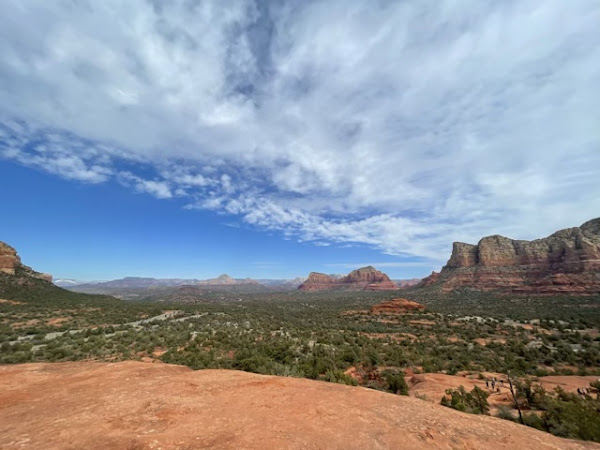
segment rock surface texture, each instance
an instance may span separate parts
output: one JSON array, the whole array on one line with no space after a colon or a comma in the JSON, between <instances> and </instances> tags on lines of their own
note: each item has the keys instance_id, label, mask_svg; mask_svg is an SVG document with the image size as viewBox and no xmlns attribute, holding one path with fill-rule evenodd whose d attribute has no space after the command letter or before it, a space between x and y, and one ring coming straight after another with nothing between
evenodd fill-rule
<instances>
[{"instance_id":1,"label":"rock surface texture","mask_svg":"<svg viewBox=\"0 0 600 450\"><path fill-rule=\"evenodd\" d=\"M320 273L311 272L307 280L298 287L299 290L306 291L339 290L395 290L399 288L387 275L371 266L367 266L353 271L346 276L338 279L332 276Z\"/></svg>"},{"instance_id":2,"label":"rock surface texture","mask_svg":"<svg viewBox=\"0 0 600 450\"><path fill-rule=\"evenodd\" d=\"M259 375L237 371L215 370L193 371L184 367L157 363L127 362L112 363L77 362L73 363L41 363L0 366L0 448L5 449L224 449L484 449L573 449L600 448L598 444L565 440L540 431L497 418L467 414L414 398L398 396L369 389L302 379Z\"/></svg>"},{"instance_id":3,"label":"rock surface texture","mask_svg":"<svg viewBox=\"0 0 600 450\"><path fill-rule=\"evenodd\" d=\"M0 241L0 272L10 275L15 275L19 272L31 277L43 279L50 282L52 281L52 275L36 272L29 267L22 264L19 256L14 248L5 243Z\"/></svg>"},{"instance_id":4,"label":"rock surface texture","mask_svg":"<svg viewBox=\"0 0 600 450\"><path fill-rule=\"evenodd\" d=\"M394 315L405 314L410 313L414 311L425 311L425 306L413 301L406 299L400 298L382 302L372 306L370 312L375 315Z\"/></svg>"},{"instance_id":5,"label":"rock surface texture","mask_svg":"<svg viewBox=\"0 0 600 450\"><path fill-rule=\"evenodd\" d=\"M581 294L585 295L600 293L600 217L589 221L580 226L559 231L545 238L531 241L514 240L498 235L485 237L476 245L454 242L451 257L439 274L435 272L421 282L419 286L440 285L445 292L464 287L487 291L497 290L520 294Z\"/></svg>"},{"instance_id":6,"label":"rock surface texture","mask_svg":"<svg viewBox=\"0 0 600 450\"><path fill-rule=\"evenodd\" d=\"M15 270L21 263L20 259L17 254L16 250L10 246L0 241L0 272L6 273L10 275L15 275Z\"/></svg>"}]
</instances>

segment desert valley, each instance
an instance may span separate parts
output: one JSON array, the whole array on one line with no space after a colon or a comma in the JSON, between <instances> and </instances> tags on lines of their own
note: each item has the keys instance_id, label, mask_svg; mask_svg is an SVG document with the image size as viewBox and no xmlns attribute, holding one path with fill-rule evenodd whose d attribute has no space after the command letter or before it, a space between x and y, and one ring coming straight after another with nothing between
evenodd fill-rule
<instances>
[{"instance_id":1,"label":"desert valley","mask_svg":"<svg viewBox=\"0 0 600 450\"><path fill-rule=\"evenodd\" d=\"M51 283L51 277L23 265L16 251L5 243L0 246L0 414L0 447L160 448L321 448L319 442L327 442L327 448L513 448L593 448L580 440L600 441L600 218L535 241L514 241L498 236L483 238L477 246L457 243L442 271L404 288L373 267L364 267L344 276L311 273L305 280L236 280L225 275L210 280L156 279L133 278L90 284L67 283L68 291ZM345 439L350 430L357 435L352 445ZM63 429L59 424L66 419L70 425Z\"/></svg>"},{"instance_id":2,"label":"desert valley","mask_svg":"<svg viewBox=\"0 0 600 450\"><path fill-rule=\"evenodd\" d=\"M0 0L0 450L239 450L600 449L600 0L310 0Z\"/></svg>"}]
</instances>

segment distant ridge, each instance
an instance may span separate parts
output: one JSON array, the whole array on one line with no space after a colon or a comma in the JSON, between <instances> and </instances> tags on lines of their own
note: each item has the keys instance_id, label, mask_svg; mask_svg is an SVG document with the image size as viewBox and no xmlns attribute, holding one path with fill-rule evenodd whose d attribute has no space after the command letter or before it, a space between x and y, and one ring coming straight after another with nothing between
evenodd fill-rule
<instances>
[{"instance_id":1,"label":"distant ridge","mask_svg":"<svg viewBox=\"0 0 600 450\"><path fill-rule=\"evenodd\" d=\"M75 280L56 280L55 284L65 288L81 289L94 288L98 289L105 288L141 288L162 287L185 286L218 286L261 285L266 287L287 289L295 289L306 280L306 278L284 279L264 279L258 280L250 278L234 278L226 274L223 274L215 278L207 279L163 278L143 277L126 277L119 279L104 281L79 283Z\"/></svg>"}]
</instances>

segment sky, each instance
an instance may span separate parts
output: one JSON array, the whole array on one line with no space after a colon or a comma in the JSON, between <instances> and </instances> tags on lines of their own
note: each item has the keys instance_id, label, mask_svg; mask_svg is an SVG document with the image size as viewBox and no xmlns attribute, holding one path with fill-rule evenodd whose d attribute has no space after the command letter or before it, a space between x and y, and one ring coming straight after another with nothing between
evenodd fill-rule
<instances>
[{"instance_id":1,"label":"sky","mask_svg":"<svg viewBox=\"0 0 600 450\"><path fill-rule=\"evenodd\" d=\"M499 234L518 239L535 239L600 216L600 1L486 0L171 1L3 0L0 9L0 239L17 248L25 263L61 278L93 280L135 276L207 278L225 273L238 277L289 278L315 271L340 274L369 263L395 278L420 277L440 268L448 258L453 240L475 243L484 235Z\"/></svg>"}]
</instances>

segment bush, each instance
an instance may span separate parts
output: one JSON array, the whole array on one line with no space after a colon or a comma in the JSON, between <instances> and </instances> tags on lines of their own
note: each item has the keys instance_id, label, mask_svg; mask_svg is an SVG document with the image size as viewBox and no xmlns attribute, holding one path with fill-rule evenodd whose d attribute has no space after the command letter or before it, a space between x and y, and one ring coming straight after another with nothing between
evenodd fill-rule
<instances>
[{"instance_id":1,"label":"bush","mask_svg":"<svg viewBox=\"0 0 600 450\"><path fill-rule=\"evenodd\" d=\"M399 372L397 373L391 373L387 374L386 379L388 385L387 390L395 394L408 395L409 391L409 388L405 380L405 376L404 372Z\"/></svg>"},{"instance_id":2,"label":"bush","mask_svg":"<svg viewBox=\"0 0 600 450\"><path fill-rule=\"evenodd\" d=\"M441 405L465 412L476 414L489 414L489 405L487 401L489 394L483 390L476 386L475 386L471 392L467 392L463 386L461 386L457 389L447 389L446 394L441 400Z\"/></svg>"}]
</instances>

